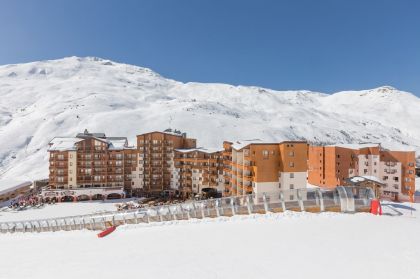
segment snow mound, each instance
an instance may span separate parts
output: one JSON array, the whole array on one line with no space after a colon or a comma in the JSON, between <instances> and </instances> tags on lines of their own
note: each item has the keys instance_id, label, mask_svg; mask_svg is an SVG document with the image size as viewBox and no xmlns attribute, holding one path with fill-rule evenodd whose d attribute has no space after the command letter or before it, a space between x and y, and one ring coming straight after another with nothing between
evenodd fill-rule
<instances>
[{"instance_id":1,"label":"snow mound","mask_svg":"<svg viewBox=\"0 0 420 279\"><path fill-rule=\"evenodd\" d=\"M115 62L95 57L69 57L64 59L0 66L0 179L15 178L30 180L48 177L48 142L55 137L71 137L84 130L103 132L110 136L127 136L130 144L134 144L136 134L169 128L179 129L198 139L199 146L220 148L223 140L253 139L257 138L263 141L304 140L315 143L327 144L340 143L381 142L385 148L420 151L420 99L413 95L387 86L369 90L339 92L331 95L307 91L278 91L256 87L234 86L226 84L183 83L165 78L149 69Z\"/></svg>"}]
</instances>

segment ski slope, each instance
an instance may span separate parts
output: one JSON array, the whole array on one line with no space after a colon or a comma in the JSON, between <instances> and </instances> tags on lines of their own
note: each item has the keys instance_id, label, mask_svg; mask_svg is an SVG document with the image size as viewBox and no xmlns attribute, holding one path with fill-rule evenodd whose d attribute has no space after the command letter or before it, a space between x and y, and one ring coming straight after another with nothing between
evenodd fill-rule
<instances>
[{"instance_id":1,"label":"ski slope","mask_svg":"<svg viewBox=\"0 0 420 279\"><path fill-rule=\"evenodd\" d=\"M380 142L387 148L420 151L420 99L410 93L386 86L368 90L339 92L331 95L303 90L297 91L278 91L256 87L234 86L226 84L183 83L163 77L149 69L128 65L93 57L69 57L64 59L0 66L0 179L31 180L48 177L48 163L47 144L54 136L72 136L87 129L92 132L104 132L110 136L127 136L133 145L136 134L169 128L179 129L198 139L198 144L207 147L221 147L222 140L249 139L258 138L269 141L303 139L318 143L343 143Z\"/></svg>"},{"instance_id":2,"label":"ski slope","mask_svg":"<svg viewBox=\"0 0 420 279\"><path fill-rule=\"evenodd\" d=\"M50 218L66 217L68 216L85 215L97 213L102 213L117 210L116 204L128 201L131 199L126 199L124 200L94 201L82 202L70 203L72 202L65 202L53 204L46 204L40 208L29 208L21 211L11 210L7 208L0 208L0 222L31 220Z\"/></svg>"},{"instance_id":3,"label":"ski slope","mask_svg":"<svg viewBox=\"0 0 420 279\"><path fill-rule=\"evenodd\" d=\"M95 233L90 231L77 231L69 232L12 234L0 235L0 262L1 278L89 278L160 278L201 279L226 278L234 279L275 278L331 278L350 279L379 278L383 279L408 278L412 279L420 278L420 243L417 238L420 227L420 204L414 204L414 212L411 216L411 204L392 204L392 209L385 205L384 212L396 216L374 216L366 213L350 214L325 213L319 214L288 212L281 214L238 216L227 218L182 221L148 225L130 225L118 228L115 232L103 239L98 239ZM398 217L397 212L404 214Z\"/></svg>"}]
</instances>

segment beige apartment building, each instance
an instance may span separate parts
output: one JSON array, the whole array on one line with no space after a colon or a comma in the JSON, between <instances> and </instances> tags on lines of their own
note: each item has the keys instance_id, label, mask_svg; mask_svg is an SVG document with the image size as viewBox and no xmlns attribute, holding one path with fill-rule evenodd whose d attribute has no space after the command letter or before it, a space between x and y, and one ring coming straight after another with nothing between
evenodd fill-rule
<instances>
[{"instance_id":1,"label":"beige apartment building","mask_svg":"<svg viewBox=\"0 0 420 279\"><path fill-rule=\"evenodd\" d=\"M308 182L314 185L328 188L335 187L339 185L346 185L346 179L356 176L359 176L378 181L384 185L381 190L382 197L394 200L404 201L409 200L411 193L414 193L415 187L415 151L391 151L383 149L379 144L340 144L342 145L318 146L310 146L308 154Z\"/></svg>"},{"instance_id":2,"label":"beige apartment building","mask_svg":"<svg viewBox=\"0 0 420 279\"><path fill-rule=\"evenodd\" d=\"M151 132L146 134L137 135L137 148L138 164L136 169L133 173L132 180L132 184L133 192L140 195L146 194L153 195L160 195L164 191L172 192L176 190L179 183L177 180L177 172L175 168L174 158L175 154L175 149L188 149L196 147L196 139L188 138L185 133L167 132Z\"/></svg>"},{"instance_id":3,"label":"beige apartment building","mask_svg":"<svg viewBox=\"0 0 420 279\"><path fill-rule=\"evenodd\" d=\"M102 133L90 133L86 130L84 133L80 133L73 137L55 137L49 144L49 186L50 190L64 189L65 190L73 190L69 196L74 198L78 196L82 200L82 195L80 189L87 188L100 188L104 189L103 194L95 193L105 198L111 194L117 194L123 196L123 190L130 191L132 184L131 173L136 169L137 161L136 149L128 145L127 137L107 137ZM115 191L111 191L107 188L117 189Z\"/></svg>"},{"instance_id":4,"label":"beige apartment building","mask_svg":"<svg viewBox=\"0 0 420 279\"><path fill-rule=\"evenodd\" d=\"M242 195L254 193L260 197L263 193L276 194L283 190L292 190L306 188L307 180L307 143L302 141L288 141L277 143L268 143L257 140L250 141L224 142L224 150L223 154L225 185L225 196L234 195Z\"/></svg>"},{"instance_id":5,"label":"beige apartment building","mask_svg":"<svg viewBox=\"0 0 420 279\"><path fill-rule=\"evenodd\" d=\"M222 149L191 148L193 149L175 149L175 166L174 179L175 183L174 188L179 190L182 194L186 198L198 195L203 196L203 190L213 189L218 192L222 193L224 189L223 166L222 157Z\"/></svg>"}]
</instances>

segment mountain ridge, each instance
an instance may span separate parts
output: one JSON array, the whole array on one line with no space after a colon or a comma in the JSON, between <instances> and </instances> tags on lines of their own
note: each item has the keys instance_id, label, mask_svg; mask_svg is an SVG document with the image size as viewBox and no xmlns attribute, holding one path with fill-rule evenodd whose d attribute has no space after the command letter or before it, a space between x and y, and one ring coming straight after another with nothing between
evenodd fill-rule
<instances>
[{"instance_id":1,"label":"mountain ridge","mask_svg":"<svg viewBox=\"0 0 420 279\"><path fill-rule=\"evenodd\" d=\"M110 136L127 136L134 145L135 135L154 130L174 128L187 132L189 136L197 138L199 146L220 147L223 140L258 138L265 140L283 140L304 139L310 142L328 144L337 143L380 142L387 148L420 150L420 129L416 123L420 116L420 99L411 93L402 91L387 85L372 89L356 91L342 91L331 94L302 90L279 91L255 86L237 86L220 83L181 82L166 78L150 69L95 57L69 57L61 59L0 66L0 179L19 177L26 179L42 178L48 176L48 155L46 151L47 144L54 136L72 136L84 130L103 132Z\"/></svg>"}]
</instances>

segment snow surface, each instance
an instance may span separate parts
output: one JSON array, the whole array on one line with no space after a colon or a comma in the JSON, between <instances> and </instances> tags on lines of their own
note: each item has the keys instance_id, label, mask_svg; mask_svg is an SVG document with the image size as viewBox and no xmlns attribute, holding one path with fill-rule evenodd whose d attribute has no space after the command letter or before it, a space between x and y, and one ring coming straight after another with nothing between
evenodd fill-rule
<instances>
[{"instance_id":1,"label":"snow surface","mask_svg":"<svg viewBox=\"0 0 420 279\"><path fill-rule=\"evenodd\" d=\"M134 144L136 134L169 128L178 129L197 139L199 146L221 148L223 140L258 139L268 142L277 142L285 140L304 140L326 144L372 142L381 142L384 147L395 149L414 149L420 152L420 99L412 94L389 87L382 87L369 90L340 92L331 95L307 91L278 91L256 87L235 86L223 84L185 83L167 79L148 69L91 57L71 57L58 60L43 61L24 64L0 66L0 179L19 177L22 181L48 177L48 142L55 137L72 137L86 129L92 132L105 132L107 136L127 136L130 144Z\"/></svg>"},{"instance_id":2,"label":"snow surface","mask_svg":"<svg viewBox=\"0 0 420 279\"><path fill-rule=\"evenodd\" d=\"M0 194L2 194L7 193L11 191L16 190L23 187L29 186L33 183L29 181L19 181L11 179L3 179L5 180L0 180Z\"/></svg>"},{"instance_id":3,"label":"snow surface","mask_svg":"<svg viewBox=\"0 0 420 279\"><path fill-rule=\"evenodd\" d=\"M113 211L117 210L116 204L132 200L133 199L126 199L122 200L94 201L78 202L74 203L68 202L58 203L49 205L49 203L40 208L29 208L21 211L11 210L4 208L0 209L0 222L14 221L31 220L49 218L63 217L70 216L83 215Z\"/></svg>"},{"instance_id":4,"label":"snow surface","mask_svg":"<svg viewBox=\"0 0 420 279\"><path fill-rule=\"evenodd\" d=\"M82 231L47 233L21 233L0 235L0 269L2 278L83 278L93 277L98 278L178 278L182 279L197 278L228 278L232 279L277 278L352 279L377 278L387 279L404 278L420 278L420 243L417 236L420 229L419 215L420 204L414 204L415 210L412 216L409 209L411 204L391 204L392 208L385 206L384 211L397 216L375 216L366 213L350 214L325 213L321 214L287 212L283 214L256 215L214 219L181 221L150 225L131 225L117 228L115 232L102 239L97 238L95 231ZM398 216L394 212L401 212L403 216Z\"/></svg>"}]
</instances>

